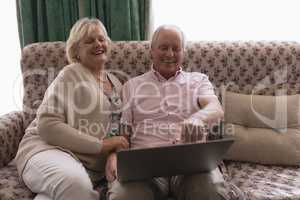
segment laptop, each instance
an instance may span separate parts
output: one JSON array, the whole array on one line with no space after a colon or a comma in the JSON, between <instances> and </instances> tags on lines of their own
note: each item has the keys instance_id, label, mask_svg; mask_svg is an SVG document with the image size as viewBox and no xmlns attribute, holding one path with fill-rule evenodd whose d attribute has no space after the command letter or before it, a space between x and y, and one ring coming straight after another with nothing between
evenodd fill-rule
<instances>
[{"instance_id":1,"label":"laptop","mask_svg":"<svg viewBox=\"0 0 300 200\"><path fill-rule=\"evenodd\" d=\"M135 149L123 150L117 153L117 166L118 180L121 182L138 181L156 177L165 177L177 175L187 175L211 171L211 170L215 169L220 162L231 145L235 140L231 137L213 140L210 140L204 143L193 143L181 144L159 147Z\"/></svg>"}]
</instances>

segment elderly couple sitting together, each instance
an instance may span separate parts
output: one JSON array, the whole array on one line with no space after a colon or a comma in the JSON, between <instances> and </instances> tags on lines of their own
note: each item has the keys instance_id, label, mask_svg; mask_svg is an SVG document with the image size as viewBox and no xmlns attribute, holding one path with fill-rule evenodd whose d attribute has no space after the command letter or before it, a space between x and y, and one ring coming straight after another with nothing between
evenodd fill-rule
<instances>
[{"instance_id":1,"label":"elderly couple sitting together","mask_svg":"<svg viewBox=\"0 0 300 200\"><path fill-rule=\"evenodd\" d=\"M31 191L38 194L34 200L99 200L99 194L95 189L96 185L105 178L108 183L108 190L106 198L110 200L150 200L166 199L170 195L179 200L215 200L230 199L226 190L226 184L221 173L218 168L208 173L196 174L189 176L160 177L138 182L122 183L118 182L116 169L117 163L116 152L122 149L160 146L184 142L204 141L206 137L203 125L215 123L224 116L220 103L214 93L214 88L206 75L196 72L185 72L182 66L185 48L185 38L183 33L178 27L171 25L165 25L160 27L154 32L151 43L150 54L153 64L151 70L144 74L128 81L122 86L119 80L105 68L111 43L104 25L97 19L82 18L72 26L66 45L66 55L70 64L64 67L46 91L44 98L37 112L37 117L26 130L25 134L20 144L16 158L18 172L22 180ZM192 134L187 131L181 131L190 126L195 126L200 129ZM235 199L243 199L240 195Z\"/></svg>"}]
</instances>

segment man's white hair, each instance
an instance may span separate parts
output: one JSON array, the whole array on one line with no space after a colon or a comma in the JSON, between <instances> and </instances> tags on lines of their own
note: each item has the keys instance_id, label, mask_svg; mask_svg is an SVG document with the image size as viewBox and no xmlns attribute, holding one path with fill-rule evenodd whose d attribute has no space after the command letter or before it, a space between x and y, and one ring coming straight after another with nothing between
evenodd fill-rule
<instances>
[{"instance_id":1,"label":"man's white hair","mask_svg":"<svg viewBox=\"0 0 300 200\"><path fill-rule=\"evenodd\" d=\"M159 33L163 30L170 29L175 30L179 32L181 36L181 40L183 49L185 49L186 43L186 38L184 33L183 32L178 26L174 25L163 25L159 26L153 34L152 36L151 43L151 50L156 43L158 39Z\"/></svg>"}]
</instances>

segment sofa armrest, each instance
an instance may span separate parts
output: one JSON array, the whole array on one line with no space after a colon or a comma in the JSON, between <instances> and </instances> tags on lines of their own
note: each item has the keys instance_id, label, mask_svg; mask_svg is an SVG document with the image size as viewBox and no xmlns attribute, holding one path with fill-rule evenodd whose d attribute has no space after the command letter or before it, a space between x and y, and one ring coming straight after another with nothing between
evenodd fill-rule
<instances>
[{"instance_id":1,"label":"sofa armrest","mask_svg":"<svg viewBox=\"0 0 300 200\"><path fill-rule=\"evenodd\" d=\"M6 165L15 157L18 147L19 143L22 138L24 133L23 120L23 112L21 111L16 111L0 116L0 168Z\"/></svg>"}]
</instances>

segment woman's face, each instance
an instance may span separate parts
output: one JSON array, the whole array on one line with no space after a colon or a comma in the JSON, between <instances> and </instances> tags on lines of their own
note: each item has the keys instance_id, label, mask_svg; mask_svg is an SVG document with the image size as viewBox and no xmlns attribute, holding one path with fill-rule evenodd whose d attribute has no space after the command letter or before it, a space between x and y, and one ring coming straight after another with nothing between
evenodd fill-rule
<instances>
[{"instance_id":1,"label":"woman's face","mask_svg":"<svg viewBox=\"0 0 300 200\"><path fill-rule=\"evenodd\" d=\"M82 65L92 70L93 71L95 70L102 69L104 65L107 60L107 56L108 42L106 36L101 28L102 27L100 27L96 25L92 25L87 32L87 33L79 43L78 52L79 60Z\"/></svg>"}]
</instances>

